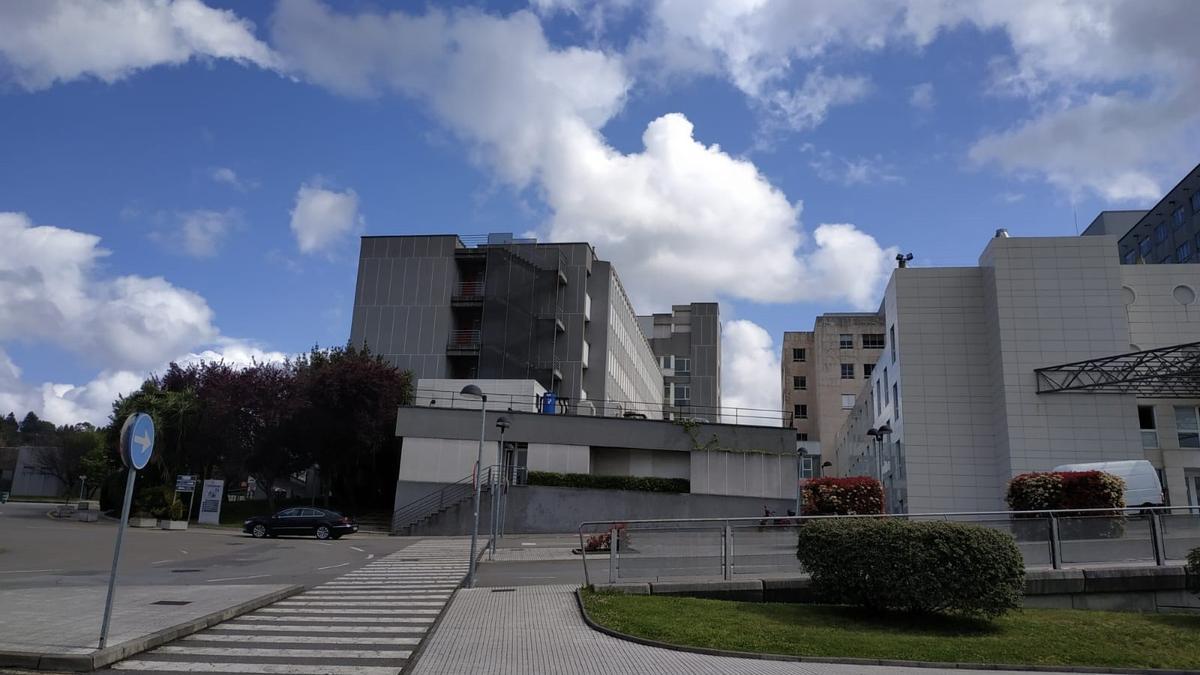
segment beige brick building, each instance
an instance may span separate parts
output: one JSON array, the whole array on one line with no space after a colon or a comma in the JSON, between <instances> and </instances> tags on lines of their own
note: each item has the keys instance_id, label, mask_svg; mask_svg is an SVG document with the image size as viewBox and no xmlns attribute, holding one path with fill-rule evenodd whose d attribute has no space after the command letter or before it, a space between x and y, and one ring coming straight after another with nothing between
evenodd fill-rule
<instances>
[{"instance_id":1,"label":"beige brick building","mask_svg":"<svg viewBox=\"0 0 1200 675\"><path fill-rule=\"evenodd\" d=\"M812 331L784 332L781 360L781 384L783 409L791 414L799 447L804 447L808 455L821 458L810 463L813 475L819 473L820 461L836 462L832 452L822 453L822 441L832 449L832 442L871 375L871 369L879 359L885 343L883 317L873 313L834 313L817 316Z\"/></svg>"}]
</instances>

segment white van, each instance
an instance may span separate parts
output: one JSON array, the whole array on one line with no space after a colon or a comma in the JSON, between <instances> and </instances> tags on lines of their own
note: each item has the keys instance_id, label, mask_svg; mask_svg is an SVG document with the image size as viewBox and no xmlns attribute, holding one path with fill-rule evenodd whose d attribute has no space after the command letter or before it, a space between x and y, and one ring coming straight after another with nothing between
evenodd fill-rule
<instances>
[{"instance_id":1,"label":"white van","mask_svg":"<svg viewBox=\"0 0 1200 675\"><path fill-rule=\"evenodd\" d=\"M1156 471L1151 463L1146 460L1117 461L1071 464L1061 465L1054 468L1054 472L1067 472L1100 471L1121 477L1125 482L1125 502L1127 507L1162 506L1164 501L1162 487Z\"/></svg>"}]
</instances>

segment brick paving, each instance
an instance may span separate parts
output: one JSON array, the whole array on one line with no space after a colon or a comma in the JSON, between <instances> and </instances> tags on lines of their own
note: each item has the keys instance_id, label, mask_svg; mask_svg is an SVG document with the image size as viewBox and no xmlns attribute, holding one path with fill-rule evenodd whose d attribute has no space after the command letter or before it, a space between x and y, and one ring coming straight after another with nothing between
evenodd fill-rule
<instances>
[{"instance_id":1,"label":"brick paving","mask_svg":"<svg viewBox=\"0 0 1200 675\"><path fill-rule=\"evenodd\" d=\"M652 647L617 639L590 629L581 618L573 594L575 585L519 587L512 591L484 588L460 590L413 668L413 675L484 673L500 675L563 674L597 674L614 675L654 673L660 675L934 675L938 673L1003 675L1006 671L973 671L789 662L711 656Z\"/></svg>"}]
</instances>

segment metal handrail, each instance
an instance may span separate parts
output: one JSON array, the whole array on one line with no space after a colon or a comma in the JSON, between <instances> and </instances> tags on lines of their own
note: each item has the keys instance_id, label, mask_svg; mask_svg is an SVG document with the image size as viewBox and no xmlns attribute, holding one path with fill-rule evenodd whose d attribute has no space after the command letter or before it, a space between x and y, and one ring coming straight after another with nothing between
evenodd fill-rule
<instances>
[{"instance_id":1,"label":"metal handrail","mask_svg":"<svg viewBox=\"0 0 1200 675\"><path fill-rule=\"evenodd\" d=\"M591 532L610 532L612 542L618 541L616 525L625 527L652 524L676 525L699 524L719 524L723 534L722 548L733 544L725 540L731 536L732 524L742 523L761 526L765 522L769 525L795 526L804 521L836 519L943 519L973 517L978 521L1028 519L1027 523L1044 520L1049 526L1048 539L1052 569L1062 569L1061 543L1058 531L1058 520L1068 518L1137 515L1148 515L1151 523L1150 533L1156 566L1165 565L1162 530L1160 515L1171 515L1177 511L1200 514L1200 506L1178 506L1033 510L1011 511L980 511L880 514L761 516L603 520L582 521L577 529L580 545L580 557L586 585L591 585L585 541L585 529ZM619 546L613 543L609 551L610 582L615 581L619 564ZM722 562L724 574L728 576L732 570Z\"/></svg>"},{"instance_id":2,"label":"metal handrail","mask_svg":"<svg viewBox=\"0 0 1200 675\"><path fill-rule=\"evenodd\" d=\"M456 284L453 295L454 297L481 298L483 295L484 287L484 283L480 281L464 281Z\"/></svg>"},{"instance_id":3,"label":"metal handrail","mask_svg":"<svg viewBox=\"0 0 1200 675\"><path fill-rule=\"evenodd\" d=\"M415 520L433 511L435 503L437 509L454 506L460 503L473 494L474 490L474 475L472 474L421 497L394 510L392 520L392 531L414 524ZM483 483L482 491L488 491L492 472L498 467L488 466L481 472Z\"/></svg>"}]
</instances>

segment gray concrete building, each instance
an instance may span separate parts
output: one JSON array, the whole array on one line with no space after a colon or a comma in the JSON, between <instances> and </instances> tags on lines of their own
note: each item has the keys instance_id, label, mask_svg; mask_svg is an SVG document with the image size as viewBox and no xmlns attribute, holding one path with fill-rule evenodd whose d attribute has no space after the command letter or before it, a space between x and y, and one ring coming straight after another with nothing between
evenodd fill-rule
<instances>
[{"instance_id":1,"label":"gray concrete building","mask_svg":"<svg viewBox=\"0 0 1200 675\"><path fill-rule=\"evenodd\" d=\"M1200 257L1200 170L1199 164L1148 211L1102 211L1082 234L1087 235L1114 235L1118 236L1117 251L1123 264L1152 264L1196 262Z\"/></svg>"},{"instance_id":2,"label":"gray concrete building","mask_svg":"<svg viewBox=\"0 0 1200 675\"><path fill-rule=\"evenodd\" d=\"M833 461L832 471L837 471L836 458L821 450L832 441L852 408L865 380L869 378L884 344L883 318L876 312L865 313L830 313L816 317L812 331L784 333L781 361L781 390L783 410L790 415L798 446L803 448L810 457L811 469L819 472L819 465L825 461Z\"/></svg>"},{"instance_id":3,"label":"gray concrete building","mask_svg":"<svg viewBox=\"0 0 1200 675\"><path fill-rule=\"evenodd\" d=\"M1112 254L1117 236L1099 235L1082 237L992 238L974 267L894 269L882 305L887 345L832 446L841 475L878 475L884 483L891 510L903 512L1002 510L1007 480L1021 472L1050 470L1061 464L1146 458L1159 469L1169 503L1200 505L1200 333L1200 264L1126 265ZM886 426L892 431L879 442L865 432Z\"/></svg>"},{"instance_id":4,"label":"gray concrete building","mask_svg":"<svg viewBox=\"0 0 1200 675\"><path fill-rule=\"evenodd\" d=\"M658 313L636 317L647 338L660 367L664 382L663 395L664 412L669 417L680 415L721 422L720 372L721 368L721 327L718 302L673 305L671 313Z\"/></svg>"},{"instance_id":5,"label":"gray concrete building","mask_svg":"<svg viewBox=\"0 0 1200 675\"><path fill-rule=\"evenodd\" d=\"M412 371L415 379L533 379L567 406L581 406L597 414L620 414L632 410L652 416L661 416L662 375L650 347L638 326L632 307L612 265L598 258L587 243L545 244L504 234L465 238L452 235L370 236L362 238L350 340L353 344L366 346L400 368Z\"/></svg>"}]
</instances>

